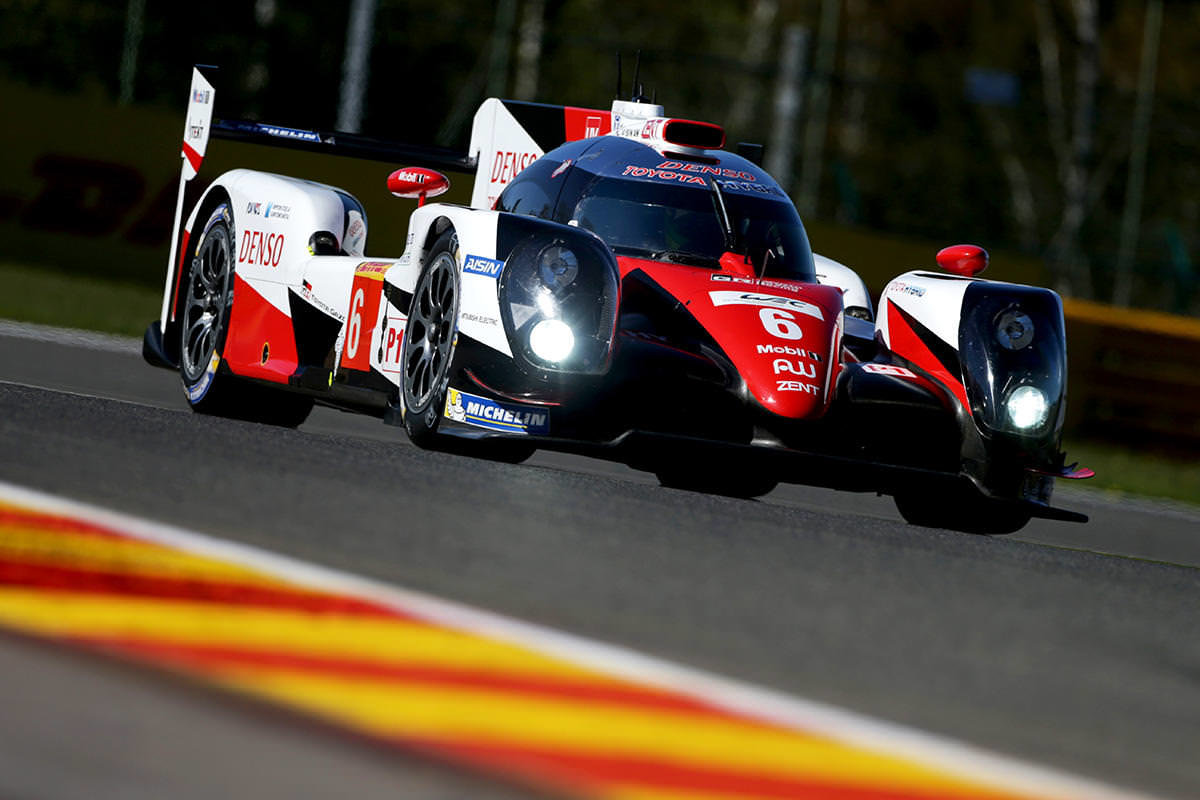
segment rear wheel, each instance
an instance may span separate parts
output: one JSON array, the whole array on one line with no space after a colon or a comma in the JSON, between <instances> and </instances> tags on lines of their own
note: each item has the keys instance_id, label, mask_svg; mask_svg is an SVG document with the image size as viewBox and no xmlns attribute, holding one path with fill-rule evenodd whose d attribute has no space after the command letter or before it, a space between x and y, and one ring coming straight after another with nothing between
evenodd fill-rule
<instances>
[{"instance_id":1,"label":"rear wheel","mask_svg":"<svg viewBox=\"0 0 1200 800\"><path fill-rule=\"evenodd\" d=\"M927 489L908 489L897 492L893 498L901 515L910 525L941 528L975 534L1007 534L1022 529L1031 519L1031 513L1015 503L998 500L984 496L972 484L953 484L942 491L934 492Z\"/></svg>"},{"instance_id":2,"label":"rear wheel","mask_svg":"<svg viewBox=\"0 0 1200 800\"><path fill-rule=\"evenodd\" d=\"M220 204L211 214L199 239L184 282L183 309L180 324L180 372L184 390L192 409L196 412L237 418L294 428L306 419L313 405L313 398L288 393L248 383L234 375L219 371L221 357L229 331L229 321L232 305L235 244L228 204Z\"/></svg>"}]
</instances>

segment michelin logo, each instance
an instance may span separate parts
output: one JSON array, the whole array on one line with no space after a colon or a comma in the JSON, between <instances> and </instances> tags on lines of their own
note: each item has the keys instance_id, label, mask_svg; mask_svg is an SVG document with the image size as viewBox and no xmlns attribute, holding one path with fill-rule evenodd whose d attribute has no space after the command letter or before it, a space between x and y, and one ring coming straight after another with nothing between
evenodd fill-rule
<instances>
[{"instance_id":1,"label":"michelin logo","mask_svg":"<svg viewBox=\"0 0 1200 800\"><path fill-rule=\"evenodd\" d=\"M503 262L496 260L474 255L467 255L464 262L463 271L466 273L481 274L492 278L498 278L503 268Z\"/></svg>"},{"instance_id":2,"label":"michelin logo","mask_svg":"<svg viewBox=\"0 0 1200 800\"><path fill-rule=\"evenodd\" d=\"M450 388L447 395L445 415L450 420L483 428L510 433L544 435L549 434L549 414L544 410L506 403L502 404L492 400Z\"/></svg>"}]
</instances>

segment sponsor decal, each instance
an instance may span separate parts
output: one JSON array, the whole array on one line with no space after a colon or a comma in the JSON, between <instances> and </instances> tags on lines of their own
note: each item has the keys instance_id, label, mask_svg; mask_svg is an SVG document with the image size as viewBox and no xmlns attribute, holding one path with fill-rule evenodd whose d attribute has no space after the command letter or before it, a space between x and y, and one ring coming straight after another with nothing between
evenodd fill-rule
<instances>
[{"instance_id":1,"label":"sponsor decal","mask_svg":"<svg viewBox=\"0 0 1200 800\"><path fill-rule=\"evenodd\" d=\"M817 362L822 362L822 356L816 352L796 347L771 344L760 344L756 346L758 354L773 355L785 355L808 359Z\"/></svg>"},{"instance_id":2,"label":"sponsor decal","mask_svg":"<svg viewBox=\"0 0 1200 800\"><path fill-rule=\"evenodd\" d=\"M268 203L263 213L263 217L286 220L290 218L291 207L287 205L272 203Z\"/></svg>"},{"instance_id":3,"label":"sponsor decal","mask_svg":"<svg viewBox=\"0 0 1200 800\"><path fill-rule=\"evenodd\" d=\"M355 267L355 277L363 276L375 280L382 280L387 271L394 265L390 262L376 261L362 261Z\"/></svg>"},{"instance_id":4,"label":"sponsor decal","mask_svg":"<svg viewBox=\"0 0 1200 800\"><path fill-rule=\"evenodd\" d=\"M603 117L599 116L590 115L586 118L585 127L585 131L584 138L589 138L599 136L603 125Z\"/></svg>"},{"instance_id":5,"label":"sponsor decal","mask_svg":"<svg viewBox=\"0 0 1200 800\"><path fill-rule=\"evenodd\" d=\"M503 262L497 260L475 255L467 255L463 267L463 272L468 273L484 275L491 278L498 278L503 268Z\"/></svg>"},{"instance_id":6,"label":"sponsor decal","mask_svg":"<svg viewBox=\"0 0 1200 800\"><path fill-rule=\"evenodd\" d=\"M794 380L776 380L777 391L802 392L813 395L820 395L820 387L816 385Z\"/></svg>"},{"instance_id":7,"label":"sponsor decal","mask_svg":"<svg viewBox=\"0 0 1200 800\"><path fill-rule=\"evenodd\" d=\"M863 371L871 373L913 379L917 377L913 372L900 366L884 364L868 363L863 365Z\"/></svg>"},{"instance_id":8,"label":"sponsor decal","mask_svg":"<svg viewBox=\"0 0 1200 800\"><path fill-rule=\"evenodd\" d=\"M320 137L317 133L310 131L258 123L253 125L254 129L272 136L314 142L321 142Z\"/></svg>"},{"instance_id":9,"label":"sponsor decal","mask_svg":"<svg viewBox=\"0 0 1200 800\"><path fill-rule=\"evenodd\" d=\"M187 394L190 401L194 403L202 399L206 394L211 385L215 372L219 365L220 361L220 357L215 351L204 374L198 382L188 390Z\"/></svg>"},{"instance_id":10,"label":"sponsor decal","mask_svg":"<svg viewBox=\"0 0 1200 800\"><path fill-rule=\"evenodd\" d=\"M491 317L463 311L460 315L460 319L467 321L494 327L499 326L500 322L498 318Z\"/></svg>"},{"instance_id":11,"label":"sponsor decal","mask_svg":"<svg viewBox=\"0 0 1200 800\"><path fill-rule=\"evenodd\" d=\"M816 370L814 365L810 364L806 364L802 361L779 358L773 361L773 370L774 374L788 373L815 379L816 377Z\"/></svg>"},{"instance_id":12,"label":"sponsor decal","mask_svg":"<svg viewBox=\"0 0 1200 800\"><path fill-rule=\"evenodd\" d=\"M710 299L715 307L730 305L748 305L790 309L819 320L823 320L823 315L819 307L811 303L799 299L753 292L731 291L709 291Z\"/></svg>"},{"instance_id":13,"label":"sponsor decal","mask_svg":"<svg viewBox=\"0 0 1200 800\"><path fill-rule=\"evenodd\" d=\"M544 435L549 433L549 414L544 409L500 402L468 393L449 387L446 401L445 416L454 421L488 429L513 433Z\"/></svg>"},{"instance_id":14,"label":"sponsor decal","mask_svg":"<svg viewBox=\"0 0 1200 800\"><path fill-rule=\"evenodd\" d=\"M262 203L248 202L246 212L251 215L262 216Z\"/></svg>"},{"instance_id":15,"label":"sponsor decal","mask_svg":"<svg viewBox=\"0 0 1200 800\"><path fill-rule=\"evenodd\" d=\"M385 308L377 357L382 372L396 374L401 374L401 357L406 321L406 317L393 309L389 302Z\"/></svg>"},{"instance_id":16,"label":"sponsor decal","mask_svg":"<svg viewBox=\"0 0 1200 800\"><path fill-rule=\"evenodd\" d=\"M787 282L768 279L759 279L718 273L710 275L710 281L744 284L795 292L799 292L803 289L803 285Z\"/></svg>"},{"instance_id":17,"label":"sponsor decal","mask_svg":"<svg viewBox=\"0 0 1200 800\"><path fill-rule=\"evenodd\" d=\"M662 170L667 170L704 175L711 175L721 178L735 179L752 182L757 181L757 177L751 172L734 170L710 165L696 163L675 161L664 161L655 169Z\"/></svg>"},{"instance_id":18,"label":"sponsor decal","mask_svg":"<svg viewBox=\"0 0 1200 800\"><path fill-rule=\"evenodd\" d=\"M361 257L364 251L366 235L366 226L362 216L358 211L352 210L347 213L348 221L343 239L343 249L347 254Z\"/></svg>"},{"instance_id":19,"label":"sponsor decal","mask_svg":"<svg viewBox=\"0 0 1200 800\"><path fill-rule=\"evenodd\" d=\"M412 171L407 170L397 173L395 177L399 181L420 184L425 183L431 176L424 172Z\"/></svg>"},{"instance_id":20,"label":"sponsor decal","mask_svg":"<svg viewBox=\"0 0 1200 800\"><path fill-rule=\"evenodd\" d=\"M188 127L188 140L197 140L202 139L205 129L205 122L202 120L190 120Z\"/></svg>"},{"instance_id":21,"label":"sponsor decal","mask_svg":"<svg viewBox=\"0 0 1200 800\"><path fill-rule=\"evenodd\" d=\"M246 230L243 234L238 253L238 262L243 263L274 267L278 266L282 254L285 238L284 234L274 233L267 234L261 231Z\"/></svg>"},{"instance_id":22,"label":"sponsor decal","mask_svg":"<svg viewBox=\"0 0 1200 800\"><path fill-rule=\"evenodd\" d=\"M208 104L211 100L211 90L202 90L198 89L193 91L192 100L193 103Z\"/></svg>"},{"instance_id":23,"label":"sponsor decal","mask_svg":"<svg viewBox=\"0 0 1200 800\"><path fill-rule=\"evenodd\" d=\"M560 164L549 176L552 179L557 177L567 170L574 161L571 159L567 159Z\"/></svg>"},{"instance_id":24,"label":"sponsor decal","mask_svg":"<svg viewBox=\"0 0 1200 800\"><path fill-rule=\"evenodd\" d=\"M491 177L491 182L505 184L517 176L521 171L541 155L535 152L496 151L493 161L493 167Z\"/></svg>"},{"instance_id":25,"label":"sponsor decal","mask_svg":"<svg viewBox=\"0 0 1200 800\"><path fill-rule=\"evenodd\" d=\"M923 297L926 292L926 288L902 282L894 282L889 285L888 289L888 293L906 294L917 297Z\"/></svg>"}]
</instances>

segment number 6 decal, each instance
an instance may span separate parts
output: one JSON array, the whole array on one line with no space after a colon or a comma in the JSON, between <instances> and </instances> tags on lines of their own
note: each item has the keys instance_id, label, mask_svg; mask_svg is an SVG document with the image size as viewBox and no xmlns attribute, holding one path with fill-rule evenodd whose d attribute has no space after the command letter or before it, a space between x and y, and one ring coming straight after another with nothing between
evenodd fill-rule
<instances>
[{"instance_id":1,"label":"number 6 decal","mask_svg":"<svg viewBox=\"0 0 1200 800\"><path fill-rule=\"evenodd\" d=\"M375 327L377 322L384 273L392 264L381 262L362 262L357 267L352 284L345 326L345 336L340 364L344 368L365 371L371 369L370 356Z\"/></svg>"},{"instance_id":2,"label":"number 6 decal","mask_svg":"<svg viewBox=\"0 0 1200 800\"><path fill-rule=\"evenodd\" d=\"M354 293L350 309L345 348L347 360L352 361L356 358L361 336L362 322L361 311L365 301L365 294L363 288L357 288Z\"/></svg>"},{"instance_id":3,"label":"number 6 decal","mask_svg":"<svg viewBox=\"0 0 1200 800\"><path fill-rule=\"evenodd\" d=\"M800 340L803 336L803 332L800 326L796 323L794 313L785 310L776 308L762 308L759 313L760 319L766 331L775 337L792 340Z\"/></svg>"}]
</instances>

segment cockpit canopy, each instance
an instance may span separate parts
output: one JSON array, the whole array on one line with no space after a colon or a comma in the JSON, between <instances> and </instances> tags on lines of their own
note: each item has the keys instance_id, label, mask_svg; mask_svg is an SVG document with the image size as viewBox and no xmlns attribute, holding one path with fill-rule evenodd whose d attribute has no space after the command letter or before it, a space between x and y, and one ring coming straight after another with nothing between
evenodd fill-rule
<instances>
[{"instance_id":1,"label":"cockpit canopy","mask_svg":"<svg viewBox=\"0 0 1200 800\"><path fill-rule=\"evenodd\" d=\"M659 152L637 141L608 136L572 142L549 152L525 169L506 187L495 204L497 210L540 217L585 228L596 233L617 255L680 263L718 271L724 253L746 256L756 277L816 281L811 249L798 213L784 192L764 171L742 157L722 151L711 151L704 157Z\"/></svg>"}]
</instances>

